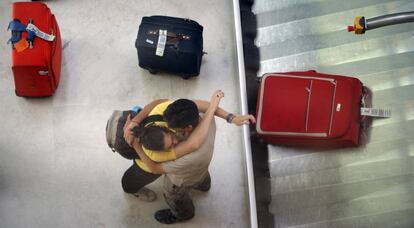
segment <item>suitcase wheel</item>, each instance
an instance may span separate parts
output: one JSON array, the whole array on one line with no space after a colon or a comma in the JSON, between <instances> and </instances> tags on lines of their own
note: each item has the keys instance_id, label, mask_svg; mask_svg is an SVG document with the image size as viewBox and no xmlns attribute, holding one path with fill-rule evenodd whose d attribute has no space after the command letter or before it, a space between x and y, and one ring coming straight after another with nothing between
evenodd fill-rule
<instances>
[{"instance_id":1,"label":"suitcase wheel","mask_svg":"<svg viewBox=\"0 0 414 228\"><path fill-rule=\"evenodd\" d=\"M149 73L153 74L157 74L157 71L153 69L149 68L151 69L148 69Z\"/></svg>"},{"instance_id":2,"label":"suitcase wheel","mask_svg":"<svg viewBox=\"0 0 414 228\"><path fill-rule=\"evenodd\" d=\"M15 95L19 97L23 97L17 93L17 90L15 90Z\"/></svg>"},{"instance_id":3,"label":"suitcase wheel","mask_svg":"<svg viewBox=\"0 0 414 228\"><path fill-rule=\"evenodd\" d=\"M186 75L182 75L181 77L186 80L187 80L192 76Z\"/></svg>"}]
</instances>

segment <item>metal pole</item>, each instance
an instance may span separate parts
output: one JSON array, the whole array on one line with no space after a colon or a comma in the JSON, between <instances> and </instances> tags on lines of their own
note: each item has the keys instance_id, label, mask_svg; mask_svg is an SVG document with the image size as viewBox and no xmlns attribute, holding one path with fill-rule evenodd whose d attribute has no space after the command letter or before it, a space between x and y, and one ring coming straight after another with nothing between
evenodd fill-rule
<instances>
[{"instance_id":1,"label":"metal pole","mask_svg":"<svg viewBox=\"0 0 414 228\"><path fill-rule=\"evenodd\" d=\"M241 102L242 114L248 114L246 82L245 76L243 46L242 38L241 21L239 0L233 0L234 19L235 23L236 40L237 50L239 83ZM257 215L256 200L255 193L255 189L252 160L250 139L249 126L245 125L243 127L243 138L245 157L246 169L248 184L248 191L250 215L250 226L253 228L258 228Z\"/></svg>"}]
</instances>

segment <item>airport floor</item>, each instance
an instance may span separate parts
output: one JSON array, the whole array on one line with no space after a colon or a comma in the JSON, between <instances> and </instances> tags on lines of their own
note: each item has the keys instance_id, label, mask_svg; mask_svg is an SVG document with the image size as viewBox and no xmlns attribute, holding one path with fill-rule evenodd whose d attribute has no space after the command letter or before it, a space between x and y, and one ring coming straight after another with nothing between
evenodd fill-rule
<instances>
[{"instance_id":1,"label":"airport floor","mask_svg":"<svg viewBox=\"0 0 414 228\"><path fill-rule=\"evenodd\" d=\"M150 186L159 196L155 202L143 202L123 192L120 181L124 171L133 163L110 151L106 143L105 134L106 121L114 109L125 110L137 105L142 106L157 98L192 98L209 100L213 90L222 89L226 95L219 106L233 113L240 113L240 105L232 2L217 0L206 1L164 0L139 1L81 0L57 0L45 1L56 16L61 31L63 47L61 79L58 89L52 97L38 99L23 98L15 96L13 76L11 69L11 46L6 44L11 32L5 32L11 17L11 0L0 0L0 24L4 31L0 33L0 207L0 227L12 228L39 227L43 228L74 227L165 227L153 219L154 212L168 207L162 196L162 177ZM208 193L193 192L196 214L192 220L172 225L168 227L249 227L247 188L242 142L242 129L228 124L223 119L216 119L217 130L214 156L210 168L212 187ZM138 67L137 54L134 44L141 18L150 15L167 15L194 19L204 26L204 50L209 53L204 56L199 77L186 80L167 74L154 75Z\"/></svg>"}]
</instances>

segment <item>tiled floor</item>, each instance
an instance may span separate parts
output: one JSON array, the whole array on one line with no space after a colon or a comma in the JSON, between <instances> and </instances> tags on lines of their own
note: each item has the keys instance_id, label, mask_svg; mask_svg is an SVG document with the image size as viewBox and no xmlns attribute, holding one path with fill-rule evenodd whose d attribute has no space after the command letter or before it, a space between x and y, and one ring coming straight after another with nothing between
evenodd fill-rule
<instances>
[{"instance_id":1,"label":"tiled floor","mask_svg":"<svg viewBox=\"0 0 414 228\"><path fill-rule=\"evenodd\" d=\"M121 176L131 163L110 151L105 142L105 122L114 109L127 109L135 105L143 105L156 98L190 98L209 99L212 92L218 87L226 93L221 107L236 113L240 111L232 5L230 1L215 0L211 1L160 0L142 1L127 0L123 1L98 0L45 1L55 14L60 25L64 46L62 64L61 82L55 96L43 99L26 99L15 96L11 65L11 51L6 42L11 33L5 31L10 18L11 1L2 0L0 10L0 25L4 30L0 34L0 181L0 227L147 227L162 227L153 218L153 212L167 206L162 197L162 180L158 180L149 186L159 194L157 201L150 203L142 202L123 193L120 183ZM223 120L217 120L217 132L214 157L211 165L212 189L207 193L193 192L197 215L190 221L172 227L248 227L248 200L241 139L241 128L229 125ZM141 16L157 14L192 18L204 26L204 48L208 53L203 60L200 78L186 80L166 74L152 75L138 67L134 43Z\"/></svg>"}]
</instances>

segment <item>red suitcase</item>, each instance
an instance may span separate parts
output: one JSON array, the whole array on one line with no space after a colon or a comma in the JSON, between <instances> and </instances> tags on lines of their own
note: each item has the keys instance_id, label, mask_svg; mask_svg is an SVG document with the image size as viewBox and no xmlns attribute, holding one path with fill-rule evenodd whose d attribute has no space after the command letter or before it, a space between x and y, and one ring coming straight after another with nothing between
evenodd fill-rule
<instances>
[{"instance_id":1,"label":"red suitcase","mask_svg":"<svg viewBox=\"0 0 414 228\"><path fill-rule=\"evenodd\" d=\"M36 2L17 2L12 4L12 20L19 20L23 25L28 25L30 19L35 26L43 32L55 35L54 41L47 41L35 36L33 39L33 43L32 47L19 52L14 48L12 51L12 69L14 77L16 96L34 97L49 96L53 94L59 84L61 67L61 61L62 47L60 33L55 17L44 3ZM21 32L21 39L26 39L28 32Z\"/></svg>"},{"instance_id":2,"label":"red suitcase","mask_svg":"<svg viewBox=\"0 0 414 228\"><path fill-rule=\"evenodd\" d=\"M330 147L337 147L354 146L358 145L359 140L360 118L360 112L363 89L362 83L358 79L349 77L334 75L323 74L312 71L305 72L273 73L265 74L262 78L258 95L258 99L256 112L257 122L256 129L259 136L269 143L274 144L305 146Z\"/></svg>"}]
</instances>

